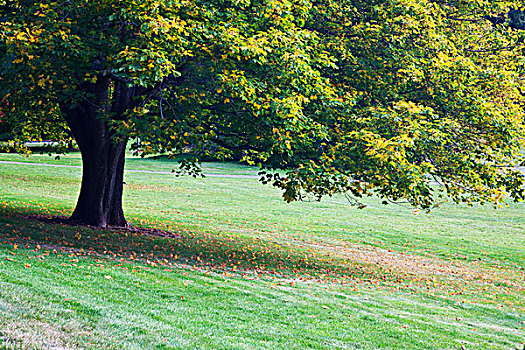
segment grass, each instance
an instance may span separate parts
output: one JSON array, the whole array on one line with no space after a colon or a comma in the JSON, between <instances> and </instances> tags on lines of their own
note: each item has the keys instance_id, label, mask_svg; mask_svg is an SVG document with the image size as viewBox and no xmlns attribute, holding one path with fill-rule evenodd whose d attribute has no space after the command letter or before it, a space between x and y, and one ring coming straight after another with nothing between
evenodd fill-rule
<instances>
[{"instance_id":1,"label":"grass","mask_svg":"<svg viewBox=\"0 0 525 350\"><path fill-rule=\"evenodd\" d=\"M126 170L140 170L158 172L168 172L179 169L178 157L171 159L167 156L148 157L144 158L138 156L134 156L129 153L126 160ZM56 165L81 166L81 156L79 152L73 152L66 155L62 155L58 157L52 156L45 154L34 154L27 156L11 153L2 153L0 160L29 163L40 163ZM259 168L242 165L232 162L202 162L203 173L208 174L248 175L258 176Z\"/></svg>"},{"instance_id":2,"label":"grass","mask_svg":"<svg viewBox=\"0 0 525 350\"><path fill-rule=\"evenodd\" d=\"M504 349L523 348L525 319L525 223L524 204L511 204L508 208L466 207L448 204L429 214L415 215L409 208L381 205L373 198L362 211L349 206L341 196L317 202L285 204L276 190L248 178L214 178L196 179L165 174L126 172L125 211L132 225L170 235L163 237L136 232L72 227L49 221L50 216L71 214L80 184L79 168L55 168L1 163L0 174L0 349L123 349L461 349ZM127 169L168 171L175 166L172 160L129 158ZM230 163L204 163L204 173L254 175L258 170ZM45 156L22 157L2 154L0 160L80 165L78 154L67 155L58 160Z\"/></svg>"}]
</instances>

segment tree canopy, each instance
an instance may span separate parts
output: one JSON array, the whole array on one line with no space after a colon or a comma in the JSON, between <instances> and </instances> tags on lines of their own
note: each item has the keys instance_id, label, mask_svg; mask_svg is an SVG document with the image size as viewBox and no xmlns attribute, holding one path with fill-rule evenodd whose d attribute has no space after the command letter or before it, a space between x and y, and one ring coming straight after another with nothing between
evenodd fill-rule
<instances>
[{"instance_id":1,"label":"tree canopy","mask_svg":"<svg viewBox=\"0 0 525 350\"><path fill-rule=\"evenodd\" d=\"M355 199L375 193L387 202L406 200L415 207L431 208L446 194L458 202L490 202L499 205L508 195L515 200L525 199L524 176L513 167L523 161L524 133L524 31L519 30L524 22L516 1L462 0L441 1L429 0L218 0L32 1L6 1L0 6L1 94L9 105L4 106L5 118L20 125L19 129L26 139L45 131L59 139L75 138L84 159L83 185L98 176L106 182L81 191L77 211L84 198L93 197L84 210L114 192L116 199L100 205L102 211L121 206L123 150L128 139L140 139L143 154L186 151L225 159L236 157L263 168L262 179L282 189L286 201L344 192ZM125 223L121 209L104 220L89 219L79 213L78 221L100 225ZM105 163L107 168L96 175L94 162ZM195 164L186 163L186 170L194 171ZM444 185L433 189L433 181ZM86 193L98 192L107 194L95 196Z\"/></svg>"}]
</instances>

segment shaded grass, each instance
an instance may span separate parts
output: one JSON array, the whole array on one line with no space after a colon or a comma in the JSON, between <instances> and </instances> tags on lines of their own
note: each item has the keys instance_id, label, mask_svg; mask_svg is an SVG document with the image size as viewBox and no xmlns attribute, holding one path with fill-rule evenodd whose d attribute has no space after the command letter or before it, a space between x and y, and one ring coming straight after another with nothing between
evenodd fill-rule
<instances>
[{"instance_id":1,"label":"shaded grass","mask_svg":"<svg viewBox=\"0 0 525 350\"><path fill-rule=\"evenodd\" d=\"M211 230L238 231L240 235L251 236L259 231L264 235L284 234L308 240L359 243L420 254L428 253L434 255L471 261L481 260L485 263L502 264L512 268L525 268L524 262L519 255L525 253L522 242L525 235L524 204L514 204L507 208L496 210L490 207L472 208L447 204L442 208L431 213L415 216L410 209L397 206L382 206L372 199L365 210L355 210L341 197L331 198L319 203L283 203L278 191L262 185L251 179L205 179L179 178L169 175L126 174L125 203L127 216L133 224L147 223L175 227L179 225L200 231ZM29 173L34 168L2 164L2 182L6 193L2 197L12 205L16 205L19 195L26 196L20 207L31 205L57 214L68 215L74 203L80 183L80 169L60 169L61 177L56 176L56 169L38 168L38 174Z\"/></svg>"},{"instance_id":2,"label":"shaded grass","mask_svg":"<svg viewBox=\"0 0 525 350\"><path fill-rule=\"evenodd\" d=\"M5 240L0 248L0 299L6 316L29 328L32 323L53 325L64 332L63 337L77 339L71 344L91 348L231 348L312 348L325 349L351 347L367 349L380 348L419 348L426 349L459 348L460 344L472 343L479 348L507 348L520 342L519 324L525 319L507 308L459 302L421 294L388 291L374 284L344 285L305 280L291 284L286 280L270 274L259 276L242 272L224 271L182 259L164 259L159 243L170 238L138 236L132 245L150 244L154 254L127 255L131 252L111 246L116 241L125 242L122 232L107 232L58 225L49 229L42 241L28 236L43 223L33 220L14 218L8 227L16 227L18 234ZM55 343L65 342L58 331L52 331L59 338ZM95 243L89 234L99 236ZM52 239L62 240L60 247ZM79 242L70 247L75 239Z\"/></svg>"},{"instance_id":3,"label":"shaded grass","mask_svg":"<svg viewBox=\"0 0 525 350\"><path fill-rule=\"evenodd\" d=\"M410 209L379 206L373 199L364 211L353 210L339 197L324 202L283 204L277 191L246 179L193 179L137 174L126 175L126 212L134 226L171 232L172 237L160 237L137 232L98 230L54 224L30 216L69 215L79 186L79 169L40 169L36 174L31 167L1 164L0 169L1 216L0 225L0 340L27 347L46 348L30 336L35 328L48 335L48 346L127 349L228 348L301 348L422 349L497 348L506 349L520 345L524 335L523 253L524 223L522 204L496 211L486 208L468 208L449 205L429 215L414 216Z\"/></svg>"}]
</instances>

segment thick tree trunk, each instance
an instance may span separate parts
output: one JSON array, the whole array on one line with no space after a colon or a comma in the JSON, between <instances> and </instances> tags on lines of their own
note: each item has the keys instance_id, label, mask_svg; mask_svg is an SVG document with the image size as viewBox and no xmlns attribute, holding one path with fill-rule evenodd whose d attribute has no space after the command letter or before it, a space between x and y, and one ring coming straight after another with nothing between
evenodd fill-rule
<instances>
[{"instance_id":1,"label":"thick tree trunk","mask_svg":"<svg viewBox=\"0 0 525 350\"><path fill-rule=\"evenodd\" d=\"M124 139L117 142L100 137L100 144L86 149L81 147L82 160L83 164L82 182L79 196L76 207L70 219L73 222L101 227L114 226L127 226L122 207L123 183L124 164L126 143Z\"/></svg>"},{"instance_id":2,"label":"thick tree trunk","mask_svg":"<svg viewBox=\"0 0 525 350\"><path fill-rule=\"evenodd\" d=\"M80 192L75 210L70 218L71 222L99 227L116 226L121 227L128 226L122 208L123 182L125 151L127 140L125 136L115 135L111 119L108 95L110 81L99 77L97 83L85 86L84 90L89 98L74 104L61 106L62 111L81 152L82 158L82 180Z\"/></svg>"}]
</instances>

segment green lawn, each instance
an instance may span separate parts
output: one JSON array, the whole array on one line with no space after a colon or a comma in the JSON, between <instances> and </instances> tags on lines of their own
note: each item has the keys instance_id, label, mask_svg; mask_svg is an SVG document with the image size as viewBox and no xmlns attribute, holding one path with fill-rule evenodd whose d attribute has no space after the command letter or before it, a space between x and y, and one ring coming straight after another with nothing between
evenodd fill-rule
<instances>
[{"instance_id":1,"label":"green lawn","mask_svg":"<svg viewBox=\"0 0 525 350\"><path fill-rule=\"evenodd\" d=\"M71 227L48 220L51 216L71 214L80 184L80 169L0 163L0 349L435 349L522 349L525 338L525 205L519 204L496 210L490 207L467 207L448 204L429 214L415 215L410 208L395 205L383 206L371 198L363 211L349 205L343 197L332 197L321 202L283 203L279 192L250 178L194 178L160 174L126 172L125 211L133 226L152 229L166 237L134 232ZM0 161L80 165L78 154L65 155L59 160L46 156L23 157L1 153ZM156 160L129 157L127 170L170 171L177 163L164 158ZM257 175L257 169L229 163L204 163L205 174Z\"/></svg>"}]
</instances>

